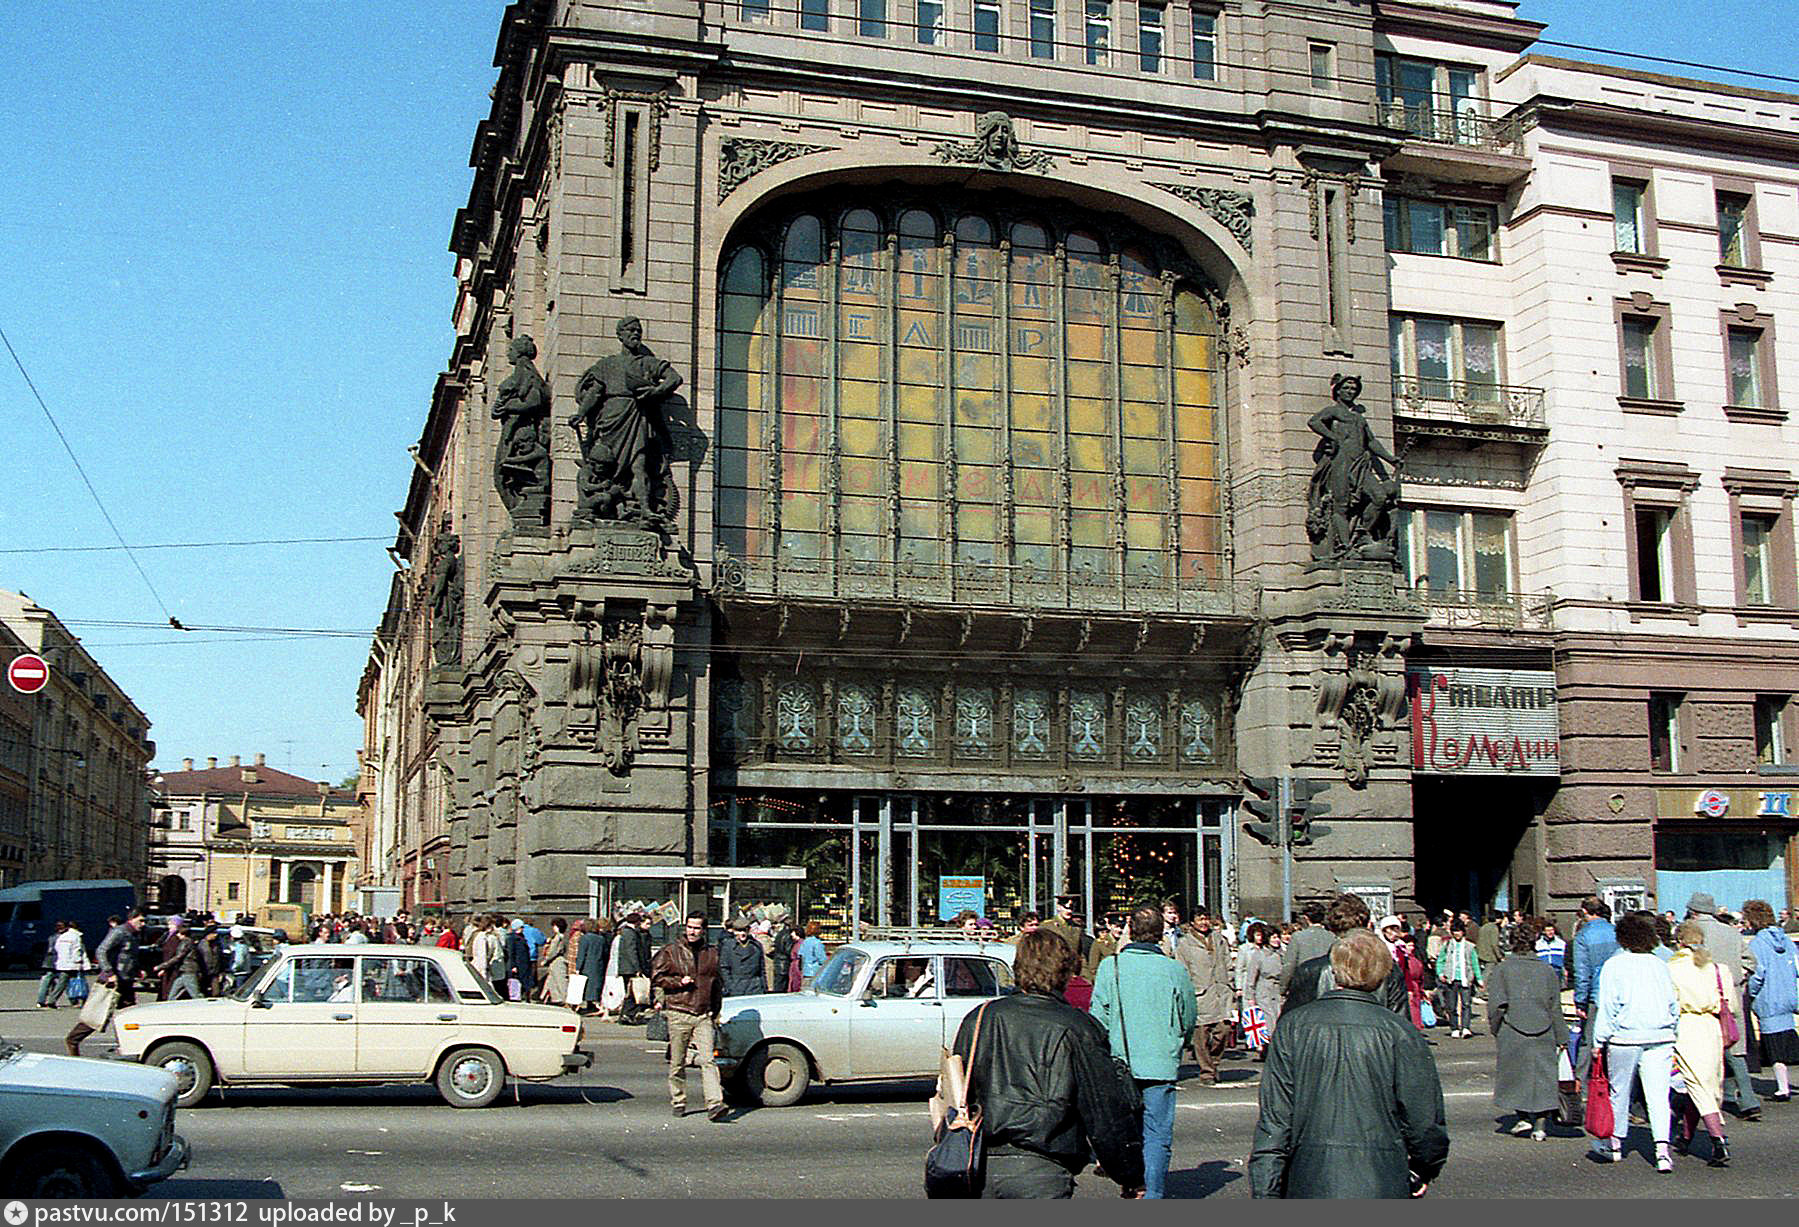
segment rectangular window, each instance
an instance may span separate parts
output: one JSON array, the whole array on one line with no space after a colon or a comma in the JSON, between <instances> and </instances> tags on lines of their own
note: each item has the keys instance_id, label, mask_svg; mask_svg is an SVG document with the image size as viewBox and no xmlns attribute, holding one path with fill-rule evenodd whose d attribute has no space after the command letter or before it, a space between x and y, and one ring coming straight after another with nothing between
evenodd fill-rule
<instances>
[{"instance_id":1,"label":"rectangular window","mask_svg":"<svg viewBox=\"0 0 1799 1227\"><path fill-rule=\"evenodd\" d=\"M1612 187L1615 246L1615 252L1633 254L1649 254L1646 242L1646 205L1647 183L1613 178Z\"/></svg>"},{"instance_id":2,"label":"rectangular window","mask_svg":"<svg viewBox=\"0 0 1799 1227\"><path fill-rule=\"evenodd\" d=\"M1655 318L1627 316L1621 320L1623 361L1623 396L1640 400L1658 400L1663 398L1657 353L1658 341L1658 322Z\"/></svg>"},{"instance_id":3,"label":"rectangular window","mask_svg":"<svg viewBox=\"0 0 1799 1227\"><path fill-rule=\"evenodd\" d=\"M1648 706L1648 717L1651 769L1660 773L1676 773L1680 770L1679 723L1681 700L1679 695L1655 693L1650 696Z\"/></svg>"},{"instance_id":4,"label":"rectangular window","mask_svg":"<svg viewBox=\"0 0 1799 1227\"><path fill-rule=\"evenodd\" d=\"M916 0L916 38L919 45L939 46L944 45L943 12L943 0Z\"/></svg>"},{"instance_id":5,"label":"rectangular window","mask_svg":"<svg viewBox=\"0 0 1799 1227\"><path fill-rule=\"evenodd\" d=\"M1030 53L1033 58L1050 59L1056 58L1056 21L1055 0L1030 0L1029 27Z\"/></svg>"},{"instance_id":6,"label":"rectangular window","mask_svg":"<svg viewBox=\"0 0 1799 1227\"><path fill-rule=\"evenodd\" d=\"M1109 53L1111 37L1111 9L1110 0L1085 0L1085 62L1090 65L1103 65L1109 63Z\"/></svg>"},{"instance_id":7,"label":"rectangular window","mask_svg":"<svg viewBox=\"0 0 1799 1227\"><path fill-rule=\"evenodd\" d=\"M1719 230L1720 263L1730 267L1749 267L1747 244L1750 197L1738 193L1720 192L1715 196Z\"/></svg>"},{"instance_id":8,"label":"rectangular window","mask_svg":"<svg viewBox=\"0 0 1799 1227\"><path fill-rule=\"evenodd\" d=\"M1761 766L1783 766L1786 762L1783 723L1787 696L1761 695L1754 700L1754 730L1757 764Z\"/></svg>"},{"instance_id":9,"label":"rectangular window","mask_svg":"<svg viewBox=\"0 0 1799 1227\"><path fill-rule=\"evenodd\" d=\"M240 883L234 881L227 883L227 894L226 896L228 901L237 901L239 897Z\"/></svg>"},{"instance_id":10,"label":"rectangular window","mask_svg":"<svg viewBox=\"0 0 1799 1227\"><path fill-rule=\"evenodd\" d=\"M1474 594L1486 597L1500 596L1516 590L1512 572L1512 526L1510 513L1429 509L1401 511L1398 529L1401 565L1409 586L1437 594Z\"/></svg>"},{"instance_id":11,"label":"rectangular window","mask_svg":"<svg viewBox=\"0 0 1799 1227\"><path fill-rule=\"evenodd\" d=\"M746 21L766 22L770 16L770 0L742 0L741 11L742 19Z\"/></svg>"},{"instance_id":12,"label":"rectangular window","mask_svg":"<svg viewBox=\"0 0 1799 1227\"><path fill-rule=\"evenodd\" d=\"M1138 9L1138 31L1140 70L1146 73L1157 73L1161 71L1164 48L1165 16L1166 8L1164 4L1140 3Z\"/></svg>"},{"instance_id":13,"label":"rectangular window","mask_svg":"<svg viewBox=\"0 0 1799 1227\"><path fill-rule=\"evenodd\" d=\"M1399 196L1387 196L1384 202L1386 247L1390 251L1484 261L1494 261L1493 236L1497 229L1497 209L1491 205L1467 205L1415 199Z\"/></svg>"},{"instance_id":14,"label":"rectangular window","mask_svg":"<svg viewBox=\"0 0 1799 1227\"><path fill-rule=\"evenodd\" d=\"M1313 89L1323 91L1332 89L1335 84L1336 75L1335 64L1335 49L1333 45L1324 43L1309 43L1309 59L1310 81Z\"/></svg>"},{"instance_id":15,"label":"rectangular window","mask_svg":"<svg viewBox=\"0 0 1799 1227\"><path fill-rule=\"evenodd\" d=\"M800 24L802 29L814 31L827 31L829 27L829 0L800 0Z\"/></svg>"},{"instance_id":16,"label":"rectangular window","mask_svg":"<svg viewBox=\"0 0 1799 1227\"><path fill-rule=\"evenodd\" d=\"M1215 13L1195 10L1192 15L1192 45L1193 77L1198 80L1213 81L1217 79L1217 40L1216 27L1217 17Z\"/></svg>"},{"instance_id":17,"label":"rectangular window","mask_svg":"<svg viewBox=\"0 0 1799 1227\"><path fill-rule=\"evenodd\" d=\"M974 49L983 52L998 52L1000 43L999 35L1001 10L998 0L976 0L974 7Z\"/></svg>"},{"instance_id":18,"label":"rectangular window","mask_svg":"<svg viewBox=\"0 0 1799 1227\"><path fill-rule=\"evenodd\" d=\"M1478 69L1385 54L1376 54L1376 85L1383 123L1422 139L1461 144L1475 144L1487 138L1481 122L1480 77Z\"/></svg>"},{"instance_id":19,"label":"rectangular window","mask_svg":"<svg viewBox=\"0 0 1799 1227\"><path fill-rule=\"evenodd\" d=\"M1728 368L1727 375L1729 404L1746 407L1763 407L1760 348L1762 339L1761 330L1731 326L1727 331Z\"/></svg>"},{"instance_id":20,"label":"rectangular window","mask_svg":"<svg viewBox=\"0 0 1799 1227\"><path fill-rule=\"evenodd\" d=\"M885 38L887 21L886 0L859 0L859 33L863 38Z\"/></svg>"},{"instance_id":21,"label":"rectangular window","mask_svg":"<svg viewBox=\"0 0 1799 1227\"><path fill-rule=\"evenodd\" d=\"M1635 564L1638 583L1638 600L1646 602L1673 602L1672 527L1674 511L1669 508L1638 505L1635 510L1636 544Z\"/></svg>"},{"instance_id":22,"label":"rectangular window","mask_svg":"<svg viewBox=\"0 0 1799 1227\"><path fill-rule=\"evenodd\" d=\"M1499 326L1482 322L1423 316L1393 315L1390 319L1391 367L1395 379L1416 388L1415 394L1428 399L1490 402L1499 400L1501 385L1501 338Z\"/></svg>"},{"instance_id":23,"label":"rectangular window","mask_svg":"<svg viewBox=\"0 0 1799 1227\"><path fill-rule=\"evenodd\" d=\"M1777 516L1761 514L1743 514L1741 518L1741 531L1744 583L1744 602L1749 605L1769 605L1773 603L1773 569L1774 559L1773 544L1777 523Z\"/></svg>"}]
</instances>

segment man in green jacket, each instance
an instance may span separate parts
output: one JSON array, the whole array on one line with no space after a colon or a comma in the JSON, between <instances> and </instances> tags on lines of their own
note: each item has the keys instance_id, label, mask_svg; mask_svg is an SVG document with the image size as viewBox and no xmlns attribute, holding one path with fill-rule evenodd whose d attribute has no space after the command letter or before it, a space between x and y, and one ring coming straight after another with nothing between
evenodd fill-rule
<instances>
[{"instance_id":1,"label":"man in green jacket","mask_svg":"<svg viewBox=\"0 0 1799 1227\"><path fill-rule=\"evenodd\" d=\"M1144 1197L1162 1199L1172 1150L1176 1082L1181 1051L1197 1019L1194 987L1184 967L1161 950L1164 922L1160 909L1142 906L1129 919L1129 941L1116 955L1102 959L1096 971L1089 1014L1106 1030L1112 1054L1126 1062L1143 1096L1143 1125Z\"/></svg>"}]
</instances>

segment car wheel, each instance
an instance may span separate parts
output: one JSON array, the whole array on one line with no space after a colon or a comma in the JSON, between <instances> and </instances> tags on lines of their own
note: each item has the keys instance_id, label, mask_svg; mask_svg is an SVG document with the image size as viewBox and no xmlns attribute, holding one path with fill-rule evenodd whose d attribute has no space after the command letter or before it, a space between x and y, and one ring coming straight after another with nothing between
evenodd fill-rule
<instances>
[{"instance_id":1,"label":"car wheel","mask_svg":"<svg viewBox=\"0 0 1799 1227\"><path fill-rule=\"evenodd\" d=\"M776 1042L758 1049L746 1063L745 1082L750 1094L765 1107L785 1107L798 1103L810 1086L810 1066L806 1055L794 1045Z\"/></svg>"},{"instance_id":2,"label":"car wheel","mask_svg":"<svg viewBox=\"0 0 1799 1227\"><path fill-rule=\"evenodd\" d=\"M450 1052L441 1063L436 1078L437 1089L444 1100L454 1108L479 1108L491 1105L503 1092L505 1081L505 1067L499 1056L490 1050L475 1048L462 1048Z\"/></svg>"},{"instance_id":3,"label":"car wheel","mask_svg":"<svg viewBox=\"0 0 1799 1227\"><path fill-rule=\"evenodd\" d=\"M9 1160L5 1174L0 1179L6 1197L29 1199L70 1199L113 1198L119 1196L118 1183L109 1164L90 1147L70 1142L46 1142L24 1146Z\"/></svg>"},{"instance_id":4,"label":"car wheel","mask_svg":"<svg viewBox=\"0 0 1799 1227\"><path fill-rule=\"evenodd\" d=\"M190 1108L201 1102L211 1090L215 1079L215 1071L209 1055L198 1045L187 1042L175 1042L157 1046L146 1058L144 1063L166 1070L177 1078L177 1107Z\"/></svg>"}]
</instances>

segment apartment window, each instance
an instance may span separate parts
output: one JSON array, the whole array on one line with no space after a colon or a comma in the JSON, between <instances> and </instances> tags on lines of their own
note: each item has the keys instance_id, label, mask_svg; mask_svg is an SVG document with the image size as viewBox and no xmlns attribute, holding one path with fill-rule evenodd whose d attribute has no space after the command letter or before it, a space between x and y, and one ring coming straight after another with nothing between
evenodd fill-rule
<instances>
[{"instance_id":1,"label":"apartment window","mask_svg":"<svg viewBox=\"0 0 1799 1227\"><path fill-rule=\"evenodd\" d=\"M1496 259L1494 239L1497 228L1497 209L1492 205L1440 202L1388 195L1384 202L1386 248L1390 251L1492 262Z\"/></svg>"},{"instance_id":2,"label":"apartment window","mask_svg":"<svg viewBox=\"0 0 1799 1227\"><path fill-rule=\"evenodd\" d=\"M1673 581L1674 571L1672 554L1674 509L1657 506L1640 506L1635 509L1635 564L1637 583L1635 599L1647 602L1671 602L1675 600Z\"/></svg>"},{"instance_id":3,"label":"apartment window","mask_svg":"<svg viewBox=\"0 0 1799 1227\"><path fill-rule=\"evenodd\" d=\"M1650 318L1628 317L1622 322L1623 362L1623 388L1625 396L1642 400L1661 399L1663 392L1658 375L1658 365L1655 359L1657 320Z\"/></svg>"},{"instance_id":4,"label":"apartment window","mask_svg":"<svg viewBox=\"0 0 1799 1227\"><path fill-rule=\"evenodd\" d=\"M1138 34L1140 70L1146 73L1159 73L1162 69L1165 39L1165 20L1166 8L1164 4L1140 3L1138 7Z\"/></svg>"},{"instance_id":5,"label":"apartment window","mask_svg":"<svg viewBox=\"0 0 1799 1227\"><path fill-rule=\"evenodd\" d=\"M1309 61L1310 81L1313 89L1322 91L1333 88L1336 78L1334 45L1314 42L1309 44Z\"/></svg>"},{"instance_id":6,"label":"apartment window","mask_svg":"<svg viewBox=\"0 0 1799 1227\"><path fill-rule=\"evenodd\" d=\"M1192 15L1192 47L1193 77L1198 80L1213 81L1217 79L1217 17L1216 13L1195 10Z\"/></svg>"},{"instance_id":7,"label":"apartment window","mask_svg":"<svg viewBox=\"0 0 1799 1227\"><path fill-rule=\"evenodd\" d=\"M1648 704L1648 726L1651 769L1659 773L1676 773L1681 770L1680 733L1681 695L1652 692Z\"/></svg>"},{"instance_id":8,"label":"apartment window","mask_svg":"<svg viewBox=\"0 0 1799 1227\"><path fill-rule=\"evenodd\" d=\"M997 0L976 0L974 7L974 49L983 52L998 52L1000 44L1000 32L1001 8Z\"/></svg>"},{"instance_id":9,"label":"apartment window","mask_svg":"<svg viewBox=\"0 0 1799 1227\"><path fill-rule=\"evenodd\" d=\"M1085 62L1090 65L1103 65L1108 63L1111 38L1111 9L1110 0L1085 0Z\"/></svg>"},{"instance_id":10,"label":"apartment window","mask_svg":"<svg viewBox=\"0 0 1799 1227\"><path fill-rule=\"evenodd\" d=\"M228 901L235 901L239 900L240 883L234 881L227 883L226 890L226 897Z\"/></svg>"},{"instance_id":11,"label":"apartment window","mask_svg":"<svg viewBox=\"0 0 1799 1227\"><path fill-rule=\"evenodd\" d=\"M1785 749L1784 719L1788 696L1758 695L1754 702L1754 731L1757 765L1762 766L1785 766L1788 754Z\"/></svg>"},{"instance_id":12,"label":"apartment window","mask_svg":"<svg viewBox=\"0 0 1799 1227\"><path fill-rule=\"evenodd\" d=\"M1620 253L1645 255L1650 253L1647 238L1648 228L1647 199L1648 187L1647 182L1615 178L1611 181L1615 241L1614 250Z\"/></svg>"},{"instance_id":13,"label":"apartment window","mask_svg":"<svg viewBox=\"0 0 1799 1227\"><path fill-rule=\"evenodd\" d=\"M1759 329L1732 326L1726 329L1728 401L1731 405L1747 407L1763 407L1762 362L1760 350L1762 335Z\"/></svg>"},{"instance_id":14,"label":"apartment window","mask_svg":"<svg viewBox=\"0 0 1799 1227\"><path fill-rule=\"evenodd\" d=\"M1771 605L1774 599L1774 541L1780 518L1771 514L1747 513L1739 517L1743 573L1742 596L1745 605Z\"/></svg>"},{"instance_id":15,"label":"apartment window","mask_svg":"<svg viewBox=\"0 0 1799 1227\"><path fill-rule=\"evenodd\" d=\"M1472 400L1497 400L1500 383L1500 330L1498 325L1450 318L1394 314L1390 318L1390 350L1392 373L1400 386L1425 399Z\"/></svg>"},{"instance_id":16,"label":"apartment window","mask_svg":"<svg viewBox=\"0 0 1799 1227\"><path fill-rule=\"evenodd\" d=\"M829 0L800 0L800 24L802 29L814 31L825 31L829 29Z\"/></svg>"},{"instance_id":17,"label":"apartment window","mask_svg":"<svg viewBox=\"0 0 1799 1227\"><path fill-rule=\"evenodd\" d=\"M916 0L915 16L916 40L921 45L939 46L944 45L943 12L943 0Z\"/></svg>"},{"instance_id":18,"label":"apartment window","mask_svg":"<svg viewBox=\"0 0 1799 1227\"><path fill-rule=\"evenodd\" d=\"M1680 407L1675 401L1670 340L1671 312L1667 304L1654 302L1646 292L1615 302L1615 314L1619 331L1620 403L1628 410L1643 412L1677 412Z\"/></svg>"},{"instance_id":19,"label":"apartment window","mask_svg":"<svg viewBox=\"0 0 1799 1227\"><path fill-rule=\"evenodd\" d=\"M1478 143L1485 135L1472 120L1481 116L1478 69L1387 54L1376 54L1376 93L1387 125L1398 128L1423 139L1453 143Z\"/></svg>"},{"instance_id":20,"label":"apartment window","mask_svg":"<svg viewBox=\"0 0 1799 1227\"><path fill-rule=\"evenodd\" d=\"M1510 513L1435 509L1402 509L1399 515L1398 534L1401 567L1409 586L1436 594L1467 594L1494 596L1516 591L1512 563L1512 525Z\"/></svg>"},{"instance_id":21,"label":"apartment window","mask_svg":"<svg viewBox=\"0 0 1799 1227\"><path fill-rule=\"evenodd\" d=\"M770 14L770 0L742 0L741 7L741 15L743 20L748 21L765 22L769 20Z\"/></svg>"},{"instance_id":22,"label":"apartment window","mask_svg":"<svg viewBox=\"0 0 1799 1227\"><path fill-rule=\"evenodd\" d=\"M1032 57L1052 59L1056 57L1056 23L1055 0L1030 0L1029 19L1029 30L1030 52Z\"/></svg>"},{"instance_id":23,"label":"apartment window","mask_svg":"<svg viewBox=\"0 0 1799 1227\"><path fill-rule=\"evenodd\" d=\"M886 0L859 0L859 33L863 38L886 38L887 17Z\"/></svg>"},{"instance_id":24,"label":"apartment window","mask_svg":"<svg viewBox=\"0 0 1799 1227\"><path fill-rule=\"evenodd\" d=\"M1747 251L1748 225L1751 198L1747 195L1730 192L1720 192L1715 196L1719 231L1720 263L1730 267L1743 268L1751 266Z\"/></svg>"}]
</instances>

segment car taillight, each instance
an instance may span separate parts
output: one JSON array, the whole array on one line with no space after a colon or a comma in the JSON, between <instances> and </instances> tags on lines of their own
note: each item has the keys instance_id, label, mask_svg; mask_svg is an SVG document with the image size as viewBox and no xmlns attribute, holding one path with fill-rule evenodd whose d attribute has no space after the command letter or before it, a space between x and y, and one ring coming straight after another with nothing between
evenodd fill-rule
<instances>
[{"instance_id":1,"label":"car taillight","mask_svg":"<svg viewBox=\"0 0 1799 1227\"><path fill-rule=\"evenodd\" d=\"M563 1033L578 1033L580 1027L571 1025L565 1025L560 1028Z\"/></svg>"}]
</instances>

